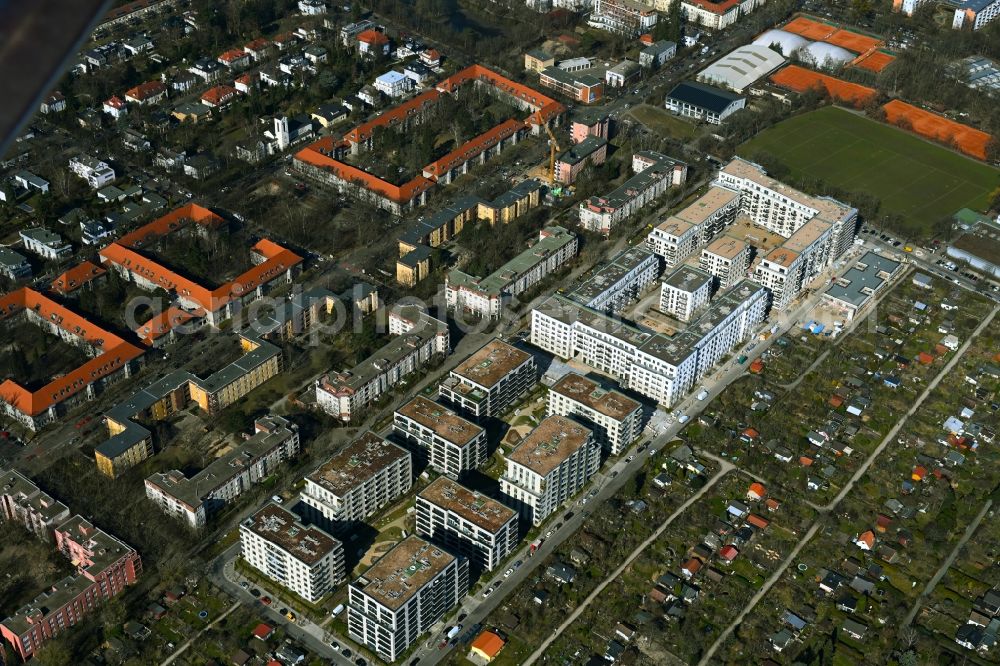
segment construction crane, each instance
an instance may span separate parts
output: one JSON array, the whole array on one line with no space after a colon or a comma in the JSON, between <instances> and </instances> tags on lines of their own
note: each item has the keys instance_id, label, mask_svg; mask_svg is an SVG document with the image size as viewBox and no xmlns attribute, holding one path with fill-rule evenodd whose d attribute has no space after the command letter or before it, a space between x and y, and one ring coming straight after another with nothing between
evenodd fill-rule
<instances>
[{"instance_id":1,"label":"construction crane","mask_svg":"<svg viewBox=\"0 0 1000 666\"><path fill-rule=\"evenodd\" d=\"M555 160L557 151L562 151L555 136L548 124L545 124L545 129L550 138L550 149L549 174L549 180L550 186L554 186L556 181L555 176Z\"/></svg>"}]
</instances>

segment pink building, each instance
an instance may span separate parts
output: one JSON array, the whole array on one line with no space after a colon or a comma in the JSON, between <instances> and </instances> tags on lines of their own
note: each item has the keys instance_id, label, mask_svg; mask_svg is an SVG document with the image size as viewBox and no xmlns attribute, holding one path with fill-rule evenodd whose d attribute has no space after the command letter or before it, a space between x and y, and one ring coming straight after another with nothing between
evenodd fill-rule
<instances>
[{"instance_id":1,"label":"pink building","mask_svg":"<svg viewBox=\"0 0 1000 666\"><path fill-rule=\"evenodd\" d=\"M594 136L602 138L606 140L609 138L609 120L608 116L602 113L596 113L583 115L573 119L571 131L572 141L576 144L580 143L589 136Z\"/></svg>"},{"instance_id":2,"label":"pink building","mask_svg":"<svg viewBox=\"0 0 1000 666\"><path fill-rule=\"evenodd\" d=\"M556 180L567 185L572 184L576 179L578 175L588 164L599 165L605 161L607 150L607 141L603 138L596 136L587 136L584 140L570 148L557 158L556 167Z\"/></svg>"},{"instance_id":3,"label":"pink building","mask_svg":"<svg viewBox=\"0 0 1000 666\"><path fill-rule=\"evenodd\" d=\"M62 522L43 537L53 539L57 549L75 565L78 572L55 583L0 624L0 633L22 660L27 660L48 640L80 621L107 600L117 595L137 580L142 568L140 557L134 549L112 536L95 527L81 516L77 515ZM31 508L37 519L27 526L34 531L37 526L66 510L64 504L50 502L30 481L15 473L0 473L0 479L5 481L0 493L6 521L22 523L27 504L40 505L42 512L38 514L38 507ZM7 511L15 504L21 507L17 512Z\"/></svg>"}]
</instances>

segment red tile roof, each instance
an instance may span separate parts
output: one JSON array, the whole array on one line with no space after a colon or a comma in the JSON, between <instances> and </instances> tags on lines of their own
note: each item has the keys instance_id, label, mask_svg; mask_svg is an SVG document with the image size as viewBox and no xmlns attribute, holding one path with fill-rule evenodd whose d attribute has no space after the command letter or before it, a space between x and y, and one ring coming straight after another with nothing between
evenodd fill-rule
<instances>
[{"instance_id":1,"label":"red tile roof","mask_svg":"<svg viewBox=\"0 0 1000 666\"><path fill-rule=\"evenodd\" d=\"M118 109L123 109L126 105L124 101L116 95L114 95L105 102L106 105Z\"/></svg>"},{"instance_id":2,"label":"red tile roof","mask_svg":"<svg viewBox=\"0 0 1000 666\"><path fill-rule=\"evenodd\" d=\"M759 529L766 529L769 525L769 521L762 517L755 514L750 514L747 519L747 521L750 525Z\"/></svg>"},{"instance_id":3,"label":"red tile roof","mask_svg":"<svg viewBox=\"0 0 1000 666\"><path fill-rule=\"evenodd\" d=\"M209 289L183 276L140 253L143 246L179 229L186 224L193 223L209 226L217 226L222 223L222 219L204 207L192 203L175 210L128 234L100 251L102 261L120 266L169 291L174 292L197 304L208 312L215 312L226 304L268 282L302 261L300 256L269 240L263 239L253 246L253 250L264 257L264 261L254 266L232 281L214 289Z\"/></svg>"},{"instance_id":4,"label":"red tile roof","mask_svg":"<svg viewBox=\"0 0 1000 666\"><path fill-rule=\"evenodd\" d=\"M767 494L767 490L761 483L755 482L750 485L748 491L748 495L753 495L759 498L764 498Z\"/></svg>"},{"instance_id":5,"label":"red tile roof","mask_svg":"<svg viewBox=\"0 0 1000 666\"><path fill-rule=\"evenodd\" d=\"M271 41L263 37L259 37L246 44L243 49L248 52L259 52L267 49L272 46Z\"/></svg>"},{"instance_id":6,"label":"red tile roof","mask_svg":"<svg viewBox=\"0 0 1000 666\"><path fill-rule=\"evenodd\" d=\"M38 416L50 407L63 401L86 389L89 385L121 369L125 364L143 354L143 350L108 331L99 327L40 293L28 288L23 288L0 297L0 320L13 316L26 309L31 309L41 318L101 349L102 353L36 391L32 393L9 378L0 385L0 398L13 406L19 411L33 417Z\"/></svg>"},{"instance_id":7,"label":"red tile roof","mask_svg":"<svg viewBox=\"0 0 1000 666\"><path fill-rule=\"evenodd\" d=\"M357 35L357 41L372 45L384 45L389 43L389 40L387 36L381 32L371 29L367 29Z\"/></svg>"},{"instance_id":8,"label":"red tile roof","mask_svg":"<svg viewBox=\"0 0 1000 666\"><path fill-rule=\"evenodd\" d=\"M473 642L470 647L481 652L490 659L495 658L505 646L504 640L494 632L485 629Z\"/></svg>"},{"instance_id":9,"label":"red tile roof","mask_svg":"<svg viewBox=\"0 0 1000 666\"><path fill-rule=\"evenodd\" d=\"M231 49L224 52L218 56L218 60L224 63L231 63L238 60L248 58L249 54L245 50L235 49Z\"/></svg>"},{"instance_id":10,"label":"red tile roof","mask_svg":"<svg viewBox=\"0 0 1000 666\"><path fill-rule=\"evenodd\" d=\"M168 334L172 329L200 316L204 316L204 311L200 309L194 313L172 306L166 310L156 315L148 321L135 329L136 334L147 346L152 346L156 340Z\"/></svg>"},{"instance_id":11,"label":"red tile roof","mask_svg":"<svg viewBox=\"0 0 1000 666\"><path fill-rule=\"evenodd\" d=\"M239 93L236 89L227 85L219 85L208 90L201 96L201 100L207 104L218 106L225 104Z\"/></svg>"},{"instance_id":12,"label":"red tile roof","mask_svg":"<svg viewBox=\"0 0 1000 666\"><path fill-rule=\"evenodd\" d=\"M106 274L106 270L89 261L84 261L79 264L69 269L55 279L51 284L51 289L57 293L64 295L68 295L81 287L85 284Z\"/></svg>"},{"instance_id":13,"label":"red tile roof","mask_svg":"<svg viewBox=\"0 0 1000 666\"><path fill-rule=\"evenodd\" d=\"M397 203L403 204L408 202L433 187L434 182L422 176L418 176L403 185L396 186L363 170L335 159L329 156L334 147L333 138L324 137L296 153L295 159L333 172L340 178L349 182L359 182L366 188Z\"/></svg>"},{"instance_id":14,"label":"red tile roof","mask_svg":"<svg viewBox=\"0 0 1000 666\"><path fill-rule=\"evenodd\" d=\"M918 355L918 361L923 364L931 364L934 360L934 356L926 352L920 352Z\"/></svg>"},{"instance_id":15,"label":"red tile roof","mask_svg":"<svg viewBox=\"0 0 1000 666\"><path fill-rule=\"evenodd\" d=\"M475 64L464 69L439 83L436 88L442 92L452 92L469 81L480 81L486 83L507 94L527 104L532 108L533 112L524 122L531 124L543 124L565 111L565 107L558 102L527 86L515 82L481 65Z\"/></svg>"},{"instance_id":16,"label":"red tile roof","mask_svg":"<svg viewBox=\"0 0 1000 666\"><path fill-rule=\"evenodd\" d=\"M719 550L720 557L729 562L735 560L739 553L738 549L732 545L728 545Z\"/></svg>"},{"instance_id":17,"label":"red tile roof","mask_svg":"<svg viewBox=\"0 0 1000 666\"><path fill-rule=\"evenodd\" d=\"M436 180L456 167L472 159L514 135L524 128L524 123L513 119L509 119L465 143L436 161L424 167L424 172Z\"/></svg>"},{"instance_id":18,"label":"red tile roof","mask_svg":"<svg viewBox=\"0 0 1000 666\"><path fill-rule=\"evenodd\" d=\"M344 135L344 139L353 143L359 143L368 139L376 128L390 126L404 122L408 116L422 110L428 105L436 102L441 94L436 90L429 90L397 106L382 113L373 119L359 125Z\"/></svg>"},{"instance_id":19,"label":"red tile roof","mask_svg":"<svg viewBox=\"0 0 1000 666\"><path fill-rule=\"evenodd\" d=\"M125 94L127 97L135 99L140 102L145 100L165 93L167 89L165 84L159 81L150 81L138 85L128 90Z\"/></svg>"},{"instance_id":20,"label":"red tile roof","mask_svg":"<svg viewBox=\"0 0 1000 666\"><path fill-rule=\"evenodd\" d=\"M702 562L695 558L690 558L682 567L682 569L688 572L693 575L693 574L698 572L702 566Z\"/></svg>"},{"instance_id":21,"label":"red tile roof","mask_svg":"<svg viewBox=\"0 0 1000 666\"><path fill-rule=\"evenodd\" d=\"M252 633L257 639L265 640L273 633L274 629L269 625L264 623L260 623L255 628Z\"/></svg>"},{"instance_id":22,"label":"red tile roof","mask_svg":"<svg viewBox=\"0 0 1000 666\"><path fill-rule=\"evenodd\" d=\"M869 548L869 549L873 547L875 542L875 536L874 531L868 530L858 536L856 541L859 545L863 544Z\"/></svg>"},{"instance_id":23,"label":"red tile roof","mask_svg":"<svg viewBox=\"0 0 1000 666\"><path fill-rule=\"evenodd\" d=\"M695 5L704 10L714 14L721 15L739 6L742 0L686 0L691 4Z\"/></svg>"}]
</instances>

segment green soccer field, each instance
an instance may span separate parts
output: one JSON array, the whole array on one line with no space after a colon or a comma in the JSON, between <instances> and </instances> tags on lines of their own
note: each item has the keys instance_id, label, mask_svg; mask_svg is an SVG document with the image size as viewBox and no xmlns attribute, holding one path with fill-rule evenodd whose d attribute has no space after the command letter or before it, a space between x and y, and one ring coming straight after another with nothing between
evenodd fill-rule
<instances>
[{"instance_id":1,"label":"green soccer field","mask_svg":"<svg viewBox=\"0 0 1000 666\"><path fill-rule=\"evenodd\" d=\"M769 153L785 164L796 176L813 177L848 191L867 192L880 199L882 212L896 213L908 219L910 228L923 228L928 235L933 224L963 207L983 210L987 207L989 195L1000 183L1000 171L927 142L905 132L836 107L824 108L788 119L766 130L740 147L739 154L749 160L761 152Z\"/></svg>"}]
</instances>

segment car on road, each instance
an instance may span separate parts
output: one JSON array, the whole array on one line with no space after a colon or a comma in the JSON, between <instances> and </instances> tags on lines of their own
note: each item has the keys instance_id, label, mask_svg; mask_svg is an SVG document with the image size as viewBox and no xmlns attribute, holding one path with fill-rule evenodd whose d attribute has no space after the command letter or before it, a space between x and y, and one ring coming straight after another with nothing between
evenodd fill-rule
<instances>
[{"instance_id":1,"label":"car on road","mask_svg":"<svg viewBox=\"0 0 1000 666\"><path fill-rule=\"evenodd\" d=\"M356 666L367 666L367 661L363 658L358 658L355 662Z\"/></svg>"},{"instance_id":2,"label":"car on road","mask_svg":"<svg viewBox=\"0 0 1000 666\"><path fill-rule=\"evenodd\" d=\"M618 474L619 473L618 470L613 470L610 475L610 478L615 478Z\"/></svg>"},{"instance_id":3,"label":"car on road","mask_svg":"<svg viewBox=\"0 0 1000 666\"><path fill-rule=\"evenodd\" d=\"M492 586L488 587L483 591L482 596L484 599L489 597L493 592L494 591Z\"/></svg>"},{"instance_id":4,"label":"car on road","mask_svg":"<svg viewBox=\"0 0 1000 666\"><path fill-rule=\"evenodd\" d=\"M340 645L337 641L332 641L328 644L335 650L339 650L341 646Z\"/></svg>"},{"instance_id":5,"label":"car on road","mask_svg":"<svg viewBox=\"0 0 1000 666\"><path fill-rule=\"evenodd\" d=\"M563 525L563 523L562 522L558 522L554 527L554 530L559 530Z\"/></svg>"},{"instance_id":6,"label":"car on road","mask_svg":"<svg viewBox=\"0 0 1000 666\"><path fill-rule=\"evenodd\" d=\"M243 581L240 583L240 587L244 589L248 589L249 588L249 584L247 581Z\"/></svg>"},{"instance_id":7,"label":"car on road","mask_svg":"<svg viewBox=\"0 0 1000 666\"><path fill-rule=\"evenodd\" d=\"M634 460L635 456L633 455L631 455L627 457L625 461L626 463L630 463Z\"/></svg>"},{"instance_id":8,"label":"car on road","mask_svg":"<svg viewBox=\"0 0 1000 666\"><path fill-rule=\"evenodd\" d=\"M271 598L268 596L264 596L260 598L261 603L265 605L270 606L272 602Z\"/></svg>"},{"instance_id":9,"label":"car on road","mask_svg":"<svg viewBox=\"0 0 1000 666\"><path fill-rule=\"evenodd\" d=\"M279 495L273 495L271 498L272 501L281 504L283 501L282 497Z\"/></svg>"},{"instance_id":10,"label":"car on road","mask_svg":"<svg viewBox=\"0 0 1000 666\"><path fill-rule=\"evenodd\" d=\"M514 570L512 567L506 570L503 574L504 578L508 578L513 574Z\"/></svg>"},{"instance_id":11,"label":"car on road","mask_svg":"<svg viewBox=\"0 0 1000 666\"><path fill-rule=\"evenodd\" d=\"M256 588L254 588L250 590L251 597L252 596L258 599L261 595L261 591Z\"/></svg>"},{"instance_id":12,"label":"car on road","mask_svg":"<svg viewBox=\"0 0 1000 666\"><path fill-rule=\"evenodd\" d=\"M689 419L691 417L689 417L685 414L682 413L678 415L677 419L678 423L682 424L686 423Z\"/></svg>"},{"instance_id":13,"label":"car on road","mask_svg":"<svg viewBox=\"0 0 1000 666\"><path fill-rule=\"evenodd\" d=\"M553 535L554 531L552 528L545 533L545 538L547 539L551 537Z\"/></svg>"},{"instance_id":14,"label":"car on road","mask_svg":"<svg viewBox=\"0 0 1000 666\"><path fill-rule=\"evenodd\" d=\"M349 658L353 655L350 649L345 647L342 651L343 656Z\"/></svg>"},{"instance_id":15,"label":"car on road","mask_svg":"<svg viewBox=\"0 0 1000 666\"><path fill-rule=\"evenodd\" d=\"M581 506L586 504L589 500L589 497L585 497L580 501Z\"/></svg>"},{"instance_id":16,"label":"car on road","mask_svg":"<svg viewBox=\"0 0 1000 666\"><path fill-rule=\"evenodd\" d=\"M514 569L520 568L523 564L523 560L519 559L513 564Z\"/></svg>"},{"instance_id":17,"label":"car on road","mask_svg":"<svg viewBox=\"0 0 1000 666\"><path fill-rule=\"evenodd\" d=\"M595 488L596 489L592 489L588 494L588 497L593 497L597 495L598 490Z\"/></svg>"}]
</instances>

